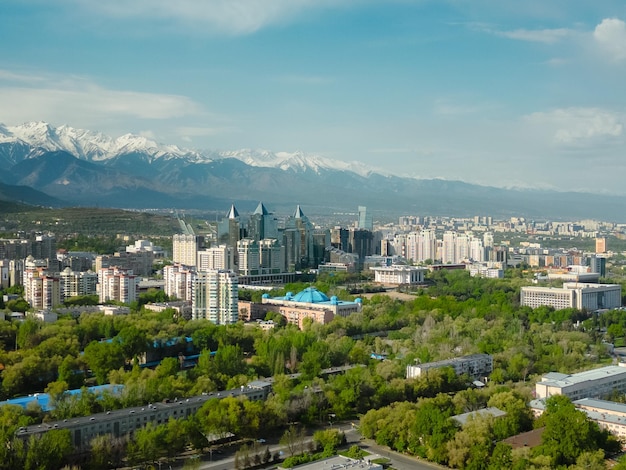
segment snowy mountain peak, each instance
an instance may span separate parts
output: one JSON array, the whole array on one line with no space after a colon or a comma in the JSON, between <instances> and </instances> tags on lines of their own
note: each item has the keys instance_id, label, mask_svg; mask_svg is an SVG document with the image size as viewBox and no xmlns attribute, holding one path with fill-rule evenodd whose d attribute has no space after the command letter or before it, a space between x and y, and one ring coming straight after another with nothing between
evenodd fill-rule
<instances>
[{"instance_id":1,"label":"snowy mountain peak","mask_svg":"<svg viewBox=\"0 0 626 470\"><path fill-rule=\"evenodd\" d=\"M194 163L205 163L226 158L235 158L250 166L276 168L286 171L301 172L312 171L318 174L325 170L346 171L353 172L365 177L374 172L384 174L357 162L347 162L328 159L320 156L308 154L300 150L293 152L273 152L266 150L243 149L234 151L196 151L158 143L144 136L127 133L115 139L99 132L73 128L64 124L56 128L45 122L28 122L18 126L5 126L0 123L0 143L11 142L20 142L33 148L32 156L39 154L42 150L53 151L65 151L78 158L96 162L102 162L115 158L122 158L129 153L142 154L143 159L149 162L159 159L182 159Z\"/></svg>"}]
</instances>

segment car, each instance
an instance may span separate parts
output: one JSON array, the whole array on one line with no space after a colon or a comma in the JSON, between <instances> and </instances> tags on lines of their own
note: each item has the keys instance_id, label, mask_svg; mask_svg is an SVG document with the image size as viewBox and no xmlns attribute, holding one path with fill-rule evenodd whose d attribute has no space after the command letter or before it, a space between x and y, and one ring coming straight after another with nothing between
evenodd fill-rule
<instances>
[{"instance_id":1,"label":"car","mask_svg":"<svg viewBox=\"0 0 626 470\"><path fill-rule=\"evenodd\" d=\"M257 443L261 443L262 444L266 443L266 440L262 438L260 438L256 440Z\"/></svg>"}]
</instances>

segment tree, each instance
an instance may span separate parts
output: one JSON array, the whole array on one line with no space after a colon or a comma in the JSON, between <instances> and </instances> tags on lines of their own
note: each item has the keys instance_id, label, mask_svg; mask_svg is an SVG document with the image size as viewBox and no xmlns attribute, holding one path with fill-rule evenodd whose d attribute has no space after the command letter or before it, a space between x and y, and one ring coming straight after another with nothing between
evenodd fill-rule
<instances>
[{"instance_id":1,"label":"tree","mask_svg":"<svg viewBox=\"0 0 626 470\"><path fill-rule=\"evenodd\" d=\"M542 437L542 444L539 448L539 452L550 457L553 465L572 465L583 452L593 452L598 450L601 433L596 423L589 420L585 413L575 408L567 396L555 395L546 400L546 411L542 417L545 427Z\"/></svg>"},{"instance_id":2,"label":"tree","mask_svg":"<svg viewBox=\"0 0 626 470\"><path fill-rule=\"evenodd\" d=\"M101 342L93 341L85 348L84 355L85 360L95 375L98 383L101 384L106 383L108 373L112 370L116 370L124 365L124 355L120 344L116 342Z\"/></svg>"},{"instance_id":3,"label":"tree","mask_svg":"<svg viewBox=\"0 0 626 470\"><path fill-rule=\"evenodd\" d=\"M323 449L325 455L332 455L336 453L337 448L345 442L345 434L341 431L337 429L328 429L324 430L316 431L312 437L318 448Z\"/></svg>"},{"instance_id":4,"label":"tree","mask_svg":"<svg viewBox=\"0 0 626 470\"><path fill-rule=\"evenodd\" d=\"M292 458L296 453L301 453L304 448L304 441L306 436L304 428L298 428L292 424L284 433L280 440L280 444L287 447L289 453Z\"/></svg>"},{"instance_id":5,"label":"tree","mask_svg":"<svg viewBox=\"0 0 626 470\"><path fill-rule=\"evenodd\" d=\"M73 449L71 442L71 435L70 430L51 430L38 436L31 436L27 444L24 465L24 470L53 470L61 467L71 453Z\"/></svg>"}]
</instances>

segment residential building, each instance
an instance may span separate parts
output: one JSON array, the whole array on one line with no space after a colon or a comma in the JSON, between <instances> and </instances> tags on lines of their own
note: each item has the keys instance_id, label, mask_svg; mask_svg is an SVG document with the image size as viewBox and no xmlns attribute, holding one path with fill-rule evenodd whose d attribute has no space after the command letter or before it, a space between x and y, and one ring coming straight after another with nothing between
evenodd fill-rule
<instances>
[{"instance_id":1,"label":"residential building","mask_svg":"<svg viewBox=\"0 0 626 470\"><path fill-rule=\"evenodd\" d=\"M416 365L408 365L406 371L406 379L422 377L421 376L427 374L429 370L450 367L454 370L457 375L467 374L471 379L479 379L489 376L493 370L493 357L488 354L475 354L471 355Z\"/></svg>"},{"instance_id":2,"label":"residential building","mask_svg":"<svg viewBox=\"0 0 626 470\"><path fill-rule=\"evenodd\" d=\"M192 294L192 319L206 319L218 325L230 324L238 322L238 277L235 272L228 270L208 270L210 271L198 272L193 281Z\"/></svg>"},{"instance_id":3,"label":"residential building","mask_svg":"<svg viewBox=\"0 0 626 470\"><path fill-rule=\"evenodd\" d=\"M133 274L132 270L116 267L111 267L107 268L101 268L98 272L98 278L99 300L102 304L111 301L115 301L123 303L129 303L138 299L138 286L139 278Z\"/></svg>"},{"instance_id":4,"label":"residential building","mask_svg":"<svg viewBox=\"0 0 626 470\"><path fill-rule=\"evenodd\" d=\"M97 294L97 289L98 275L94 272L90 271L84 272L74 272L67 266L59 275L61 290L61 295L63 299L78 296L93 295Z\"/></svg>"},{"instance_id":5,"label":"residential building","mask_svg":"<svg viewBox=\"0 0 626 470\"><path fill-rule=\"evenodd\" d=\"M236 269L235 264L235 248L224 244L197 251L197 267L198 271L215 270L232 270Z\"/></svg>"},{"instance_id":6,"label":"residential building","mask_svg":"<svg viewBox=\"0 0 626 470\"><path fill-rule=\"evenodd\" d=\"M184 265L179 263L163 267L163 274L165 283L164 288L165 293L171 298L186 301L191 301L193 294L193 281L197 272L193 267Z\"/></svg>"},{"instance_id":7,"label":"residential building","mask_svg":"<svg viewBox=\"0 0 626 470\"><path fill-rule=\"evenodd\" d=\"M197 254L201 247L203 242L203 238L199 236L191 234L177 234L173 236L172 261L175 263L179 263L188 266L196 266L197 262Z\"/></svg>"}]
</instances>

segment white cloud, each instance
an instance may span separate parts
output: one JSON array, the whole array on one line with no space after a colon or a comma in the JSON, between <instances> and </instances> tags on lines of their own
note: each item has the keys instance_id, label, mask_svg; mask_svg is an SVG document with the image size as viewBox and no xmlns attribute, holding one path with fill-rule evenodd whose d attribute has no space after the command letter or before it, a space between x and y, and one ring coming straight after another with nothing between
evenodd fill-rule
<instances>
[{"instance_id":1,"label":"white cloud","mask_svg":"<svg viewBox=\"0 0 626 470\"><path fill-rule=\"evenodd\" d=\"M556 29L546 29L536 30L520 29L509 31L492 31L494 34L511 39L534 42L538 42L552 44L557 42L573 34L574 30L563 28L558 28Z\"/></svg>"},{"instance_id":2,"label":"white cloud","mask_svg":"<svg viewBox=\"0 0 626 470\"><path fill-rule=\"evenodd\" d=\"M569 146L580 146L596 144L600 141L610 141L623 135L625 118L624 114L598 108L574 108L557 109L547 112L536 112L525 117L526 121L548 133L554 143Z\"/></svg>"},{"instance_id":3,"label":"white cloud","mask_svg":"<svg viewBox=\"0 0 626 470\"><path fill-rule=\"evenodd\" d=\"M593 38L595 42L612 60L617 61L626 60L626 23L620 19L614 18L603 19L601 23L597 25L593 33Z\"/></svg>"},{"instance_id":4,"label":"white cloud","mask_svg":"<svg viewBox=\"0 0 626 470\"><path fill-rule=\"evenodd\" d=\"M252 33L264 27L290 20L312 9L341 7L359 0L192 0L105 0L65 0L81 9L101 15L120 18L159 19L194 26L208 32L219 32L237 35Z\"/></svg>"},{"instance_id":5,"label":"white cloud","mask_svg":"<svg viewBox=\"0 0 626 470\"><path fill-rule=\"evenodd\" d=\"M17 123L33 120L42 120L65 123L78 122L82 125L96 125L102 122L128 118L155 121L203 114L201 106L189 98L182 95L149 93L124 90L114 90L105 88L84 78L39 74L5 73L0 76L11 77L11 83L0 87L0 102L4 104L0 109L0 122Z\"/></svg>"}]
</instances>

